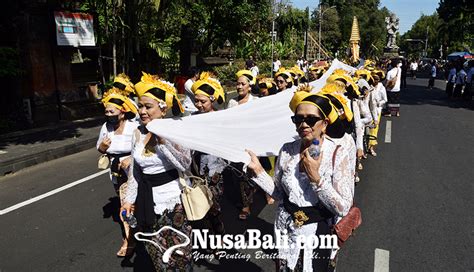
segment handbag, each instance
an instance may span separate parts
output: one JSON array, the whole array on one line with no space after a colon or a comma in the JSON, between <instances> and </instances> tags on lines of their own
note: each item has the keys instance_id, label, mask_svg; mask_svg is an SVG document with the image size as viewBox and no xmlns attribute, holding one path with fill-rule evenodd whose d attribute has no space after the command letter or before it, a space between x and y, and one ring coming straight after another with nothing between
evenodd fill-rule
<instances>
[{"instance_id":1,"label":"handbag","mask_svg":"<svg viewBox=\"0 0 474 272\"><path fill-rule=\"evenodd\" d=\"M186 176L192 180L192 185L190 186L187 185L183 175L180 175L180 183L182 187L181 199L186 215L188 221L194 221L202 219L207 213L213 204L213 200L212 193L207 185L205 180L199 177L195 176Z\"/></svg>"},{"instance_id":2,"label":"handbag","mask_svg":"<svg viewBox=\"0 0 474 272\"><path fill-rule=\"evenodd\" d=\"M108 168L109 168L110 162L110 160L107 154L103 154L99 156L98 163L98 169L104 170Z\"/></svg>"},{"instance_id":3,"label":"handbag","mask_svg":"<svg viewBox=\"0 0 474 272\"><path fill-rule=\"evenodd\" d=\"M387 81L386 86L389 89L393 89L395 87L398 77L398 67L395 69L397 69L397 73L395 77L394 78Z\"/></svg>"},{"instance_id":4,"label":"handbag","mask_svg":"<svg viewBox=\"0 0 474 272\"><path fill-rule=\"evenodd\" d=\"M347 215L344 216L333 228L334 232L338 238L338 246L341 248L344 243L354 232L361 224L362 222L361 212L359 208L353 205L350 209Z\"/></svg>"},{"instance_id":5,"label":"handbag","mask_svg":"<svg viewBox=\"0 0 474 272\"><path fill-rule=\"evenodd\" d=\"M333 233L337 234L338 240L338 246L341 247L344 243L354 232L361 224L362 222L361 212L359 208L354 205L354 202L353 205L350 209L348 213L337 223L333 227ZM332 161L332 165L334 169L335 160L337 151L340 146L338 145L335 150L333 154Z\"/></svg>"}]
</instances>

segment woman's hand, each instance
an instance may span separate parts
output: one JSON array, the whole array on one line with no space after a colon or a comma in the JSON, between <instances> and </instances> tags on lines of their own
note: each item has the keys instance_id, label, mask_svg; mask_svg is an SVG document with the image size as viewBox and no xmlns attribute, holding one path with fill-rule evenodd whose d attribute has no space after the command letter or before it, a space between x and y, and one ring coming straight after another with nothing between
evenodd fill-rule
<instances>
[{"instance_id":1,"label":"woman's hand","mask_svg":"<svg viewBox=\"0 0 474 272\"><path fill-rule=\"evenodd\" d=\"M260 162L258 158L255 153L254 153L250 150L244 150L250 155L251 159L251 160L248 166L248 169L252 170L255 174L255 175L259 175L261 173L265 171Z\"/></svg>"},{"instance_id":2,"label":"woman's hand","mask_svg":"<svg viewBox=\"0 0 474 272\"><path fill-rule=\"evenodd\" d=\"M316 183L317 186L319 186L321 178L319 174L319 170L322 158L322 154L321 152L317 159L312 158L309 153L308 149L305 149L301 157L301 162L305 171L309 178L311 182Z\"/></svg>"},{"instance_id":3,"label":"woman's hand","mask_svg":"<svg viewBox=\"0 0 474 272\"><path fill-rule=\"evenodd\" d=\"M119 168L123 169L123 170L127 171L130 165L131 161L131 156L128 156L128 157L119 162Z\"/></svg>"},{"instance_id":4,"label":"woman's hand","mask_svg":"<svg viewBox=\"0 0 474 272\"><path fill-rule=\"evenodd\" d=\"M111 144L111 140L110 138L106 136L100 144L98 150L102 153L106 153L107 149L109 148Z\"/></svg>"},{"instance_id":5,"label":"woman's hand","mask_svg":"<svg viewBox=\"0 0 474 272\"><path fill-rule=\"evenodd\" d=\"M120 210L120 217L123 210L124 212L124 209L127 213L127 216L133 213L134 212L134 208L135 208L133 204L126 202L124 202Z\"/></svg>"}]
</instances>

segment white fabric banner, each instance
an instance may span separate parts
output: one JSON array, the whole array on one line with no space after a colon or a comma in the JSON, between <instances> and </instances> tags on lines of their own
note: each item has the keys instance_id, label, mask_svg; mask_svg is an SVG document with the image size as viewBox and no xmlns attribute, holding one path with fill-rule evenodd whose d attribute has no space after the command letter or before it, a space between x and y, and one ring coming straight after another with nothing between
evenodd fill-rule
<instances>
[{"instance_id":1,"label":"white fabric banner","mask_svg":"<svg viewBox=\"0 0 474 272\"><path fill-rule=\"evenodd\" d=\"M261 98L251 101L239 106L219 111L173 119L160 119L154 120L147 125L147 129L151 132L170 141L190 149L199 151L235 162L241 162L248 164L250 158L245 149L251 150L259 156L277 155L283 144L292 141L298 137L295 127L290 118L293 114L289 108L289 103L293 95L295 88L274 95ZM317 91L323 87L327 79L335 69L341 68L353 72L354 68L335 59L326 73L320 79L309 83Z\"/></svg>"}]
</instances>

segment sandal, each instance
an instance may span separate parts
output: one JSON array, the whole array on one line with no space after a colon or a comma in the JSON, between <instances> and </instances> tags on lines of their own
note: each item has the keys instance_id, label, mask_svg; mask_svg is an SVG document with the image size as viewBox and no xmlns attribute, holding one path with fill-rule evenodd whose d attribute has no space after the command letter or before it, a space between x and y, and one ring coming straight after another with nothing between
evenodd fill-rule
<instances>
[{"instance_id":1,"label":"sandal","mask_svg":"<svg viewBox=\"0 0 474 272\"><path fill-rule=\"evenodd\" d=\"M135 246L122 246L117 253L116 252L117 257L125 257L133 255L134 250Z\"/></svg>"},{"instance_id":2,"label":"sandal","mask_svg":"<svg viewBox=\"0 0 474 272\"><path fill-rule=\"evenodd\" d=\"M239 214L239 219L242 220L247 220L250 214L250 211L246 211L242 210L241 211Z\"/></svg>"},{"instance_id":3,"label":"sandal","mask_svg":"<svg viewBox=\"0 0 474 272\"><path fill-rule=\"evenodd\" d=\"M358 170L363 170L363 166L361 162L359 161L357 166Z\"/></svg>"}]
</instances>

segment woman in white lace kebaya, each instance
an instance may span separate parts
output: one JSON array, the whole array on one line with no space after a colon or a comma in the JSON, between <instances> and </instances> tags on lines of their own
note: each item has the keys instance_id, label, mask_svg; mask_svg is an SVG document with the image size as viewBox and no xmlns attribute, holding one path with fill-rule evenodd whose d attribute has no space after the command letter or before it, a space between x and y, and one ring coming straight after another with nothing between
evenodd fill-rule
<instances>
[{"instance_id":1,"label":"woman in white lace kebaya","mask_svg":"<svg viewBox=\"0 0 474 272\"><path fill-rule=\"evenodd\" d=\"M383 71L376 70L371 73L374 79L375 90L372 93L375 103L375 116L376 120L374 120L375 127L369 130L369 134L376 138L369 140L369 150L372 155L375 156L377 155L375 149L378 143L376 137L377 138L379 126L381 120L381 116L383 108L388 100L385 88L381 82L383 79L384 75Z\"/></svg>"},{"instance_id":2,"label":"woman in white lace kebaya","mask_svg":"<svg viewBox=\"0 0 474 272\"><path fill-rule=\"evenodd\" d=\"M238 217L241 220L246 220L249 216L251 212L251 205L253 202L253 197L255 193L255 188L249 183L249 179L247 176L240 174L242 173L243 165L242 163L231 163L232 175L233 180L239 183L240 190L242 203L242 207ZM244 104L253 100L258 99L258 97L252 95L251 91L257 80L249 70L239 70L236 75L237 79L237 83L236 87L238 95L237 99L231 99L228 104L228 108L231 108L240 105Z\"/></svg>"},{"instance_id":3,"label":"woman in white lace kebaya","mask_svg":"<svg viewBox=\"0 0 474 272\"><path fill-rule=\"evenodd\" d=\"M133 131L137 128L138 124L135 120L137 112L137 107L128 96L132 92L134 92L133 85L125 74L120 74L115 78L113 87L104 93L102 101L105 108L106 123L104 123L100 131L96 146L98 151L107 155L111 163L110 168L110 178L122 204L125 196L124 194L127 184L126 184L131 157L132 139ZM123 225L123 239L122 244L117 254L118 257L125 257L133 254L134 244L132 234L131 236L129 225L120 218Z\"/></svg>"},{"instance_id":4,"label":"woman in white lace kebaya","mask_svg":"<svg viewBox=\"0 0 474 272\"><path fill-rule=\"evenodd\" d=\"M280 151L273 179L265 172L254 153L250 151L251 161L248 166L256 175L255 182L279 203L276 216L275 231L281 233L288 232L289 248L278 248L279 258L278 271L312 271L319 268L328 269L329 258L320 256L313 257L313 249L305 242L302 247L298 247L297 237L302 236L306 239L313 237L320 228L329 231L329 227L347 214L353 202L354 188L355 156L356 150L354 142L351 136L346 134L335 109L326 97L306 91L297 91L291 101L289 106L295 114L292 118L300 138L292 142L284 144ZM312 158L309 154L308 148L314 139L319 139L321 152L318 157Z\"/></svg>"},{"instance_id":5,"label":"woman in white lace kebaya","mask_svg":"<svg viewBox=\"0 0 474 272\"><path fill-rule=\"evenodd\" d=\"M225 230L222 218L222 212L220 202L224 191L223 172L227 164L223 159L218 157L197 151L193 151L192 156L193 160L191 169L193 174L205 179L213 195L213 203L210 209L202 220L192 222L193 228L198 229L209 229L210 234L224 234ZM225 102L225 93L219 81L213 78L205 71L201 76L192 86L192 90L195 96L195 107L199 110L194 114L200 114L213 112L217 110L213 103L221 104ZM204 126L202 129L206 129Z\"/></svg>"},{"instance_id":6,"label":"woman in white lace kebaya","mask_svg":"<svg viewBox=\"0 0 474 272\"><path fill-rule=\"evenodd\" d=\"M182 232L191 237L191 227L186 218L180 198L181 190L178 171L184 171L189 168L191 161L190 151L150 133L145 127L150 121L164 117L168 109L172 110L175 115L184 112L176 95L176 90L171 84L144 73L140 82L134 85L139 96L139 113L142 125L136 130L132 139L132 160L125 203L121 208L129 214L134 211L140 230L146 232L154 232L165 226L170 226ZM173 253L168 263L163 263L163 251L174 245L183 243L184 238L172 230L165 230L151 239L160 245L161 249L150 243L139 243L136 250L137 254L135 261L138 271L153 271L152 265L156 271L188 271L192 268L191 263L191 245L179 248L183 254Z\"/></svg>"}]
</instances>

